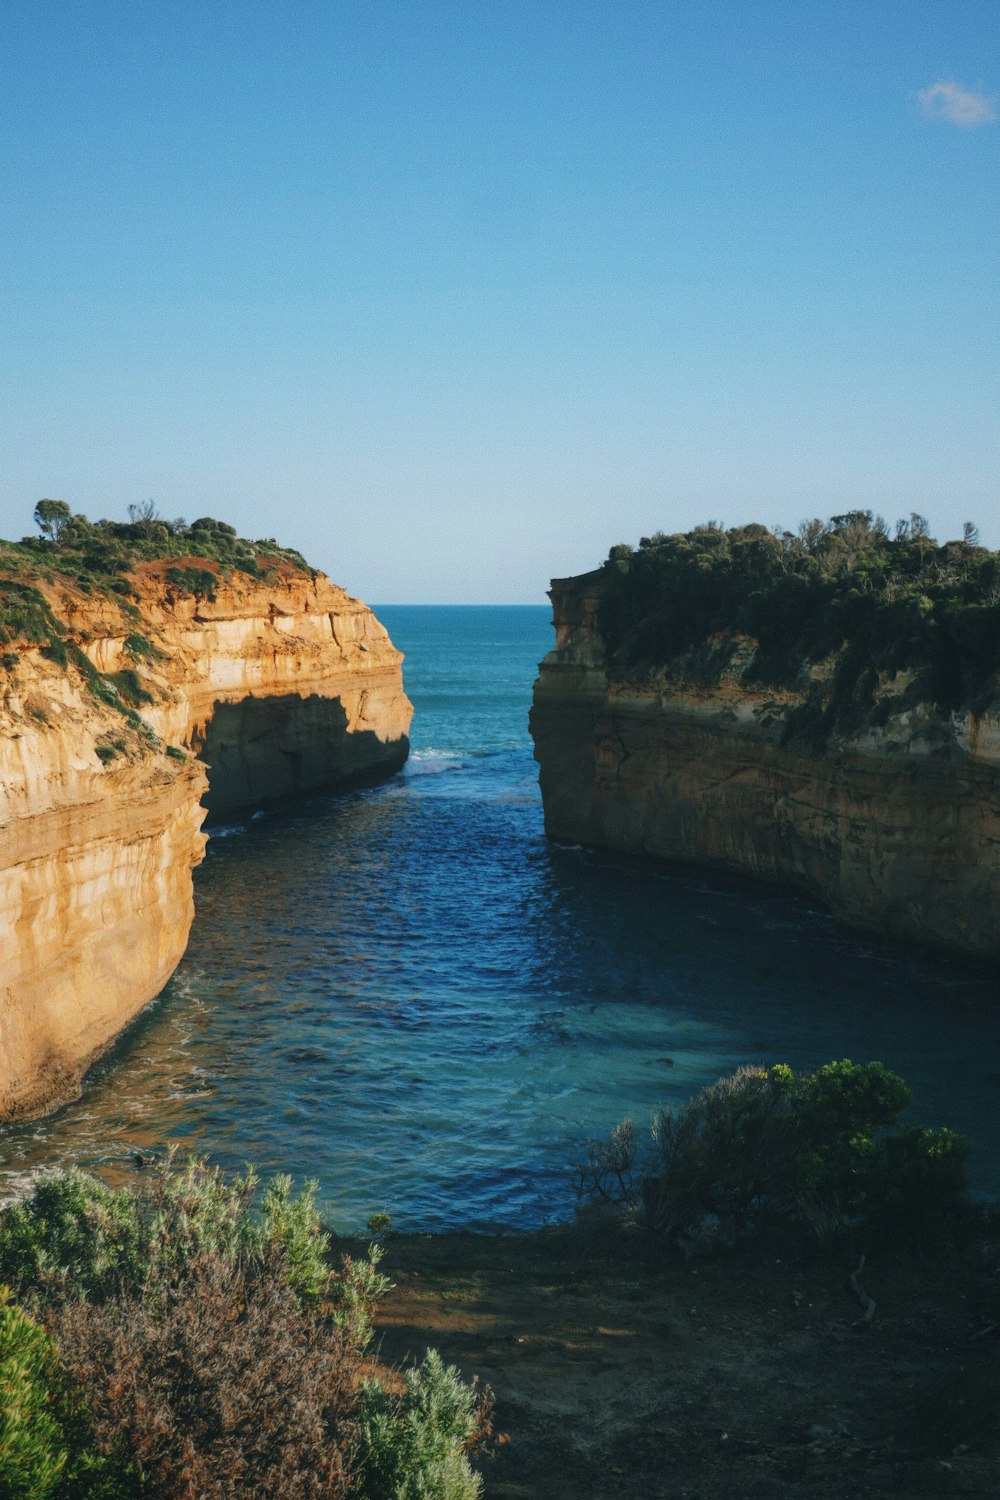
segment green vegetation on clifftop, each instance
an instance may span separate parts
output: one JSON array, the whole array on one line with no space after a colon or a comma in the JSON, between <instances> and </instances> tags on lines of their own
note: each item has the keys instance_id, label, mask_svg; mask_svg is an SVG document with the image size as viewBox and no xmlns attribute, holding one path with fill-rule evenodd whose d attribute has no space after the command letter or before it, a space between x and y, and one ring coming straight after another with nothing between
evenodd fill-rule
<instances>
[{"instance_id":1,"label":"green vegetation on clifftop","mask_svg":"<svg viewBox=\"0 0 1000 1500\"><path fill-rule=\"evenodd\" d=\"M169 590L179 596L214 597L220 576L228 580L236 571L263 581L275 577L278 564L308 574L313 573L297 550L280 547L273 539L250 541L239 537L232 526L207 516L189 524L181 519L166 521L150 505L130 507L130 521L90 520L61 501L43 500L34 509L40 535L13 542L0 540L0 644L38 645L63 665L65 625L56 616L39 586L64 581L86 594L104 594L131 621L137 617L131 573L139 564L164 560L172 562L165 575ZM129 637L134 654L152 654L152 646L135 632Z\"/></svg>"},{"instance_id":2,"label":"green vegetation on clifftop","mask_svg":"<svg viewBox=\"0 0 1000 1500\"><path fill-rule=\"evenodd\" d=\"M997 696L1000 665L1000 555L980 546L974 526L966 525L964 540L937 545L920 516L898 523L894 533L869 511L853 511L830 520L805 522L795 533L751 525L727 530L712 522L690 532L641 538L638 550L624 544L613 547L601 571L600 625L611 671L633 679L660 668L711 687L736 664L746 685L802 691L806 701L789 716L786 735L821 745L833 734L844 734L921 703L943 712L985 709Z\"/></svg>"}]
</instances>

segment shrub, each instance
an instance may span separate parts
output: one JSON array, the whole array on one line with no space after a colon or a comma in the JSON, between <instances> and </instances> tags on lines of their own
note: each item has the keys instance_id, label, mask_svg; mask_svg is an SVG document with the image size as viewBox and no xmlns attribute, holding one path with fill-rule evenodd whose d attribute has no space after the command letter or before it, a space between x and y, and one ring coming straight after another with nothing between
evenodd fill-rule
<instances>
[{"instance_id":1,"label":"shrub","mask_svg":"<svg viewBox=\"0 0 1000 1500\"><path fill-rule=\"evenodd\" d=\"M56 618L41 591L33 585L11 578L0 578L0 643L7 644L22 641L28 644L51 646L62 638L65 629Z\"/></svg>"},{"instance_id":2,"label":"shrub","mask_svg":"<svg viewBox=\"0 0 1000 1500\"><path fill-rule=\"evenodd\" d=\"M196 1160L177 1171L169 1158L154 1173L146 1191L113 1189L77 1169L42 1176L28 1199L0 1210L0 1266L45 1332L23 1310L0 1304L0 1477L0 1495L47 1500L344 1500L472 1500L480 1493L467 1456L488 1435L490 1403L431 1354L408 1378L404 1396L387 1397L372 1380L369 1356L372 1303L389 1285L378 1268L380 1249L330 1270L313 1187L295 1195L288 1177L275 1178L262 1193L253 1170L231 1180Z\"/></svg>"},{"instance_id":3,"label":"shrub","mask_svg":"<svg viewBox=\"0 0 1000 1500\"><path fill-rule=\"evenodd\" d=\"M124 646L133 656L154 659L159 653L150 641L141 633L132 631L125 639Z\"/></svg>"},{"instance_id":4,"label":"shrub","mask_svg":"<svg viewBox=\"0 0 1000 1500\"><path fill-rule=\"evenodd\" d=\"M174 566L168 569L166 573L167 582L177 593L204 597L210 600L215 598L218 585L218 579L215 573L207 569Z\"/></svg>"},{"instance_id":5,"label":"shrub","mask_svg":"<svg viewBox=\"0 0 1000 1500\"><path fill-rule=\"evenodd\" d=\"M181 748L174 745L166 745L165 754L173 759L183 762L187 760L187 753Z\"/></svg>"},{"instance_id":6,"label":"shrub","mask_svg":"<svg viewBox=\"0 0 1000 1500\"><path fill-rule=\"evenodd\" d=\"M60 1361L56 1344L47 1332L18 1307L10 1303L8 1289L0 1287L0 1493L8 1500L128 1500L135 1492L135 1469L118 1441L112 1442L110 1455L97 1448L86 1405L80 1392L75 1390Z\"/></svg>"},{"instance_id":7,"label":"shrub","mask_svg":"<svg viewBox=\"0 0 1000 1500\"><path fill-rule=\"evenodd\" d=\"M368 1247L367 1258L359 1259L348 1256L342 1257L340 1269L328 1288L334 1321L347 1332L358 1348L367 1347L371 1334L371 1316L373 1308L391 1287L391 1283L378 1269L384 1254L382 1247L374 1243Z\"/></svg>"},{"instance_id":8,"label":"shrub","mask_svg":"<svg viewBox=\"0 0 1000 1500\"><path fill-rule=\"evenodd\" d=\"M68 649L65 641L59 638L55 638L42 648L41 654L64 669L68 662Z\"/></svg>"},{"instance_id":9,"label":"shrub","mask_svg":"<svg viewBox=\"0 0 1000 1500\"><path fill-rule=\"evenodd\" d=\"M906 1083L877 1062L859 1065L848 1060L831 1063L798 1078L788 1066L742 1068L707 1087L684 1105L654 1115L651 1147L643 1152L630 1120L617 1128L607 1143L593 1143L579 1182L581 1193L608 1201L644 1218L649 1226L675 1239L711 1223L724 1236L735 1237L765 1223L780 1223L798 1232L821 1235L863 1222L883 1232L910 1232L919 1225L940 1224L964 1202L967 1142L953 1132L913 1128L890 1131L911 1098Z\"/></svg>"},{"instance_id":10,"label":"shrub","mask_svg":"<svg viewBox=\"0 0 1000 1500\"><path fill-rule=\"evenodd\" d=\"M476 1500L483 1487L469 1465L468 1455L489 1433L492 1396L488 1389L479 1394L474 1385L466 1386L453 1366L445 1367L437 1351L430 1349L419 1367L407 1372L405 1393L395 1398L369 1380L362 1389L359 1462L366 1500Z\"/></svg>"},{"instance_id":11,"label":"shrub","mask_svg":"<svg viewBox=\"0 0 1000 1500\"><path fill-rule=\"evenodd\" d=\"M144 688L136 671L130 667L114 673L106 674L105 680L115 689L122 700L134 707L154 701L151 693Z\"/></svg>"},{"instance_id":12,"label":"shrub","mask_svg":"<svg viewBox=\"0 0 1000 1500\"><path fill-rule=\"evenodd\" d=\"M962 1208L966 1189L966 1166L970 1145L965 1137L946 1128L934 1129L913 1126L887 1135L879 1143L878 1150L869 1168L868 1218L888 1230L928 1231L939 1225L943 1218L952 1217Z\"/></svg>"},{"instance_id":13,"label":"shrub","mask_svg":"<svg viewBox=\"0 0 1000 1500\"><path fill-rule=\"evenodd\" d=\"M393 1233L393 1222L390 1213L382 1211L373 1213L367 1220L367 1230L372 1237L377 1240L388 1239Z\"/></svg>"},{"instance_id":14,"label":"shrub","mask_svg":"<svg viewBox=\"0 0 1000 1500\"><path fill-rule=\"evenodd\" d=\"M350 1494L352 1457L357 1433L357 1353L337 1325L302 1307L277 1262L250 1267L231 1261L215 1250L203 1250L186 1262L184 1278L169 1286L161 1300L140 1293L98 1304L82 1300L64 1303L52 1310L48 1320L66 1370L86 1396L96 1438L102 1452L126 1452L142 1472L137 1494L157 1500L334 1500Z\"/></svg>"},{"instance_id":15,"label":"shrub","mask_svg":"<svg viewBox=\"0 0 1000 1500\"><path fill-rule=\"evenodd\" d=\"M48 1299L84 1297L100 1303L114 1297L156 1296L184 1279L188 1265L204 1253L215 1253L234 1265L278 1264L297 1298L315 1300L326 1291L331 1274L324 1264L328 1241L319 1224L313 1185L294 1197L289 1178L276 1178L263 1196L258 1217L251 1212L259 1184L253 1171L231 1179L195 1160L178 1171L170 1157L154 1173L144 1194L131 1187L113 1189L76 1167L37 1178L31 1197L0 1210L0 1275L24 1298L44 1293Z\"/></svg>"},{"instance_id":16,"label":"shrub","mask_svg":"<svg viewBox=\"0 0 1000 1500\"><path fill-rule=\"evenodd\" d=\"M0 1492L12 1500L45 1500L55 1493L68 1463L69 1453L61 1418L61 1377L54 1343L42 1329L18 1307L10 1305L8 1289L0 1290Z\"/></svg>"}]
</instances>

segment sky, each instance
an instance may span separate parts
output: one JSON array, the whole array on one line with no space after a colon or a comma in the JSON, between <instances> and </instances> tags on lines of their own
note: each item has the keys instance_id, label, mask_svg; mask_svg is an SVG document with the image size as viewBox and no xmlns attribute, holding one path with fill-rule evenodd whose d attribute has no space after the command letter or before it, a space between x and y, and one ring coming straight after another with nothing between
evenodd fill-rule
<instances>
[{"instance_id":1,"label":"sky","mask_svg":"<svg viewBox=\"0 0 1000 1500\"><path fill-rule=\"evenodd\" d=\"M972 519L986 544L1000 548L1000 7L988 0L357 0L8 0L0 19L0 442L0 535L25 535L38 498L59 498L95 519L151 498L165 517L215 515L252 537L275 536L369 602L544 602L548 580L597 566L613 544L710 520L795 527L802 518L868 507L892 520L918 510L942 541Z\"/></svg>"}]
</instances>

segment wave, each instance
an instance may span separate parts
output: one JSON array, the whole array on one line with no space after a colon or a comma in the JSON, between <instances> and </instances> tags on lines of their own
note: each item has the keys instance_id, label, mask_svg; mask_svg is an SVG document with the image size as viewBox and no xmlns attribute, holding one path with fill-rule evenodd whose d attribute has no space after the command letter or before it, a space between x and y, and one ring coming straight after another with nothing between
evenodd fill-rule
<instances>
[{"instance_id":1,"label":"wave","mask_svg":"<svg viewBox=\"0 0 1000 1500\"><path fill-rule=\"evenodd\" d=\"M425 749L412 751L403 770L403 774L408 777L432 775L437 775L462 769L463 755L457 751L430 747Z\"/></svg>"}]
</instances>

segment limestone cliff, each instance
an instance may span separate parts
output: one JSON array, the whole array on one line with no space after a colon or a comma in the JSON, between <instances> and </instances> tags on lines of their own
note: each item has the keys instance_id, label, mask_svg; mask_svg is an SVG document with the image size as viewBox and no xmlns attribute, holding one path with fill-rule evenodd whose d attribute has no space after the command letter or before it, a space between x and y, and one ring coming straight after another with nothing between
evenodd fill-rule
<instances>
[{"instance_id":1,"label":"limestone cliff","mask_svg":"<svg viewBox=\"0 0 1000 1500\"><path fill-rule=\"evenodd\" d=\"M609 663L599 619L606 576L598 573L552 582L556 647L541 663L531 718L548 834L553 838L741 872L796 886L860 929L982 957L1000 953L1000 709L945 713L905 696L899 679L880 683L881 713L872 713L853 730L814 748L788 732L791 718L831 669L829 662L809 669L807 686L762 689L754 680L755 641L729 642L725 666L708 686L685 657L642 671L618 672Z\"/></svg>"},{"instance_id":2,"label":"limestone cliff","mask_svg":"<svg viewBox=\"0 0 1000 1500\"><path fill-rule=\"evenodd\" d=\"M7 639L0 676L0 1116L38 1112L74 1094L84 1069L131 1017L160 991L184 952L193 915L192 870L203 856L206 808L212 816L395 770L405 761L411 708L403 690L400 655L371 611L321 576L276 560L263 581L199 558L195 592L172 561L143 561L130 571L128 600L51 573L33 578L31 596L59 628L49 645Z\"/></svg>"}]
</instances>

